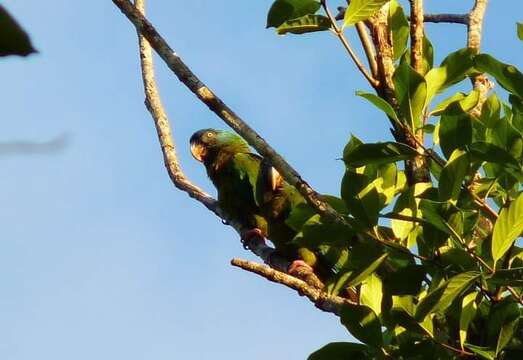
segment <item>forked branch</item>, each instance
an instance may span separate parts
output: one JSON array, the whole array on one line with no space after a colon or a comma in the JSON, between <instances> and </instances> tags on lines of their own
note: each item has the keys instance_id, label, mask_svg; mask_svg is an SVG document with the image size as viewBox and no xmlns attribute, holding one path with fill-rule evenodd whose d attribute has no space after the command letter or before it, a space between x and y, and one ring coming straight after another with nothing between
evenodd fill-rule
<instances>
[{"instance_id":1,"label":"forked branch","mask_svg":"<svg viewBox=\"0 0 523 360\"><path fill-rule=\"evenodd\" d=\"M313 208L324 218L336 222L343 222L343 218L328 204L322 198L310 185L301 178L300 174L257 133L234 112L199 79L173 50L153 26L133 5L129 0L112 0L115 5L122 11L135 27L137 31L147 39L151 46L184 85L228 125L243 138L278 170L285 180L296 188Z\"/></svg>"}]
</instances>

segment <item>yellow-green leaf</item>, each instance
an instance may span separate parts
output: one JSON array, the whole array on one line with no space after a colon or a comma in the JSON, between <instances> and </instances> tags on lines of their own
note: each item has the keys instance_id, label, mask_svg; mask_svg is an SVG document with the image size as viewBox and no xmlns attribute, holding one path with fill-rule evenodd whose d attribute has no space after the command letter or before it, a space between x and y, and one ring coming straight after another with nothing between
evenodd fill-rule
<instances>
[{"instance_id":1,"label":"yellow-green leaf","mask_svg":"<svg viewBox=\"0 0 523 360\"><path fill-rule=\"evenodd\" d=\"M512 202L508 208L503 208L494 226L491 251L492 249L492 256L495 263L504 255L523 231L523 193L520 193L518 197Z\"/></svg>"},{"instance_id":2,"label":"yellow-green leaf","mask_svg":"<svg viewBox=\"0 0 523 360\"><path fill-rule=\"evenodd\" d=\"M345 12L344 21L343 27L349 26L354 24L360 21L365 21L377 12L383 5L390 0L352 0L347 8Z\"/></svg>"}]
</instances>

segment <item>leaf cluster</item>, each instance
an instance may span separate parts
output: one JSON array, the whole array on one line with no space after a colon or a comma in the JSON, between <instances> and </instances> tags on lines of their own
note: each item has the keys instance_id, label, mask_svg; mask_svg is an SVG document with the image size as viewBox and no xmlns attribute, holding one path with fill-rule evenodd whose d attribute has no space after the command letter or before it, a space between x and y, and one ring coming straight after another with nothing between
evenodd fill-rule
<instances>
[{"instance_id":1,"label":"leaf cluster","mask_svg":"<svg viewBox=\"0 0 523 360\"><path fill-rule=\"evenodd\" d=\"M351 292L357 294L357 301L344 307L340 315L341 323L360 343L331 343L310 355L309 359L450 359L466 356L488 359L514 359L523 356L523 328L519 327L523 289L523 191L523 74L514 66L503 62L488 54L475 54L471 49L462 49L449 54L439 66L434 66L432 44L425 37L424 68L421 74L412 68L408 54L409 23L398 1L390 1L389 21L394 51L394 96L398 103L391 103L380 95L364 92L356 93L374 105L406 136L430 135L415 148L403 142L366 143L352 135L343 152L345 171L340 187L340 198L331 197L349 226L324 222L318 215L298 209L294 211L289 220L300 233L297 239L316 251L331 255L330 266L334 274L327 282L327 292L342 296ZM301 34L333 28L328 17L318 14L322 4L314 0L276 0L269 11L267 26L276 28L278 34ZM452 86L484 73L492 77L503 90L484 99L478 91L450 93ZM344 28L369 19L387 0L351 0L345 13ZM418 183L408 181L404 163L422 158L430 168L430 181ZM521 39L521 24L517 31Z\"/></svg>"}]
</instances>

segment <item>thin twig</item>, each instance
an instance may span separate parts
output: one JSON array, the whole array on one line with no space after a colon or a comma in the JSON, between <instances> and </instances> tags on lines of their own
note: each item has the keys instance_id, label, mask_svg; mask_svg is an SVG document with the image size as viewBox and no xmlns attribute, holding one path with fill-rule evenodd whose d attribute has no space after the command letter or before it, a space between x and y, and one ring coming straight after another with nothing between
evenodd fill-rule
<instances>
[{"instance_id":1,"label":"thin twig","mask_svg":"<svg viewBox=\"0 0 523 360\"><path fill-rule=\"evenodd\" d=\"M347 299L337 296L329 295L325 292L316 288L309 286L305 282L294 277L266 266L250 261L239 259L232 259L231 264L242 269L259 275L270 281L286 286L297 291L300 295L305 296L319 309L326 312L332 313L339 316L342 307L346 304L351 303Z\"/></svg>"},{"instance_id":2,"label":"thin twig","mask_svg":"<svg viewBox=\"0 0 523 360\"><path fill-rule=\"evenodd\" d=\"M172 49L149 21L138 11L134 7L129 0L111 0L119 8L135 27L139 33L145 37L153 48L183 84L228 125L244 139L265 158L269 160L287 182L294 186L313 208L324 218L339 223L344 223L342 217L327 203L321 197L310 185L301 178L300 174L257 133L236 114L201 81Z\"/></svg>"},{"instance_id":3,"label":"thin twig","mask_svg":"<svg viewBox=\"0 0 523 360\"><path fill-rule=\"evenodd\" d=\"M375 55L374 46L370 40L366 27L363 22L360 21L355 24L356 29L359 37L367 58L371 71L373 77L376 78L378 71L376 59Z\"/></svg>"},{"instance_id":4,"label":"thin twig","mask_svg":"<svg viewBox=\"0 0 523 360\"><path fill-rule=\"evenodd\" d=\"M379 82L370 74L361 61L350 45L347 39L344 35L342 30L338 26L335 18L332 14L330 10L327 5L327 0L322 0L321 3L331 23L334 32L359 70L364 76L374 89L378 87Z\"/></svg>"},{"instance_id":5,"label":"thin twig","mask_svg":"<svg viewBox=\"0 0 523 360\"><path fill-rule=\"evenodd\" d=\"M424 21L423 0L410 0L410 15L411 52L411 62L412 66L418 73L423 75L423 50L424 28Z\"/></svg>"},{"instance_id":6,"label":"thin twig","mask_svg":"<svg viewBox=\"0 0 523 360\"><path fill-rule=\"evenodd\" d=\"M459 24L468 25L468 14L425 14L424 17L424 22L437 23L452 23Z\"/></svg>"},{"instance_id":7,"label":"thin twig","mask_svg":"<svg viewBox=\"0 0 523 360\"><path fill-rule=\"evenodd\" d=\"M176 152L176 148L171 133L171 126L167 115L162 103L158 88L155 80L153 59L151 46L147 40L138 32L142 74L145 96L145 104L151 115L155 125L165 164L167 171L174 185L202 204L229 225L232 226L240 235L245 229L240 224L236 222L220 209L218 202L190 181L184 173L180 165ZM276 254L274 249L266 244L264 240L259 238L253 237L246 242L245 247L261 258L264 262L273 267L282 271L286 271L290 264L289 260ZM135 5L140 12L144 13L145 0L136 0ZM317 286L319 280L312 274L303 274L308 276L309 283Z\"/></svg>"}]
</instances>

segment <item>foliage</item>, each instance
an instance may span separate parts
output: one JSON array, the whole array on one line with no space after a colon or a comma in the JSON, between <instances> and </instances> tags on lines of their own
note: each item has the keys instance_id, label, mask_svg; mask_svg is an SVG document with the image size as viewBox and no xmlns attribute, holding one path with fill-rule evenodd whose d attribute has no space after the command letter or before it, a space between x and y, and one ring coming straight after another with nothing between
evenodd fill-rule
<instances>
[{"instance_id":1,"label":"foliage","mask_svg":"<svg viewBox=\"0 0 523 360\"><path fill-rule=\"evenodd\" d=\"M400 138L378 143L365 143L352 135L343 152L345 172L340 189L341 199L346 205L345 219L352 229L322 222L321 233L313 239L320 245L329 244L329 237L344 241L345 256L334 278L327 282L329 293L341 295L348 287L358 294L358 302L345 304L340 315L341 322L360 343L331 343L310 355L309 359L452 359L465 356L487 359L516 359L523 355L523 330L520 326L523 286L523 249L521 239L523 231L523 74L515 67L487 54L476 54L469 48L450 53L438 67L432 64L432 45L426 40L425 70L420 73L411 67L408 51L409 23L398 1L390 1L389 16L395 71L393 77L395 103L383 96L361 91L356 93L377 107L404 138L419 136L420 132L433 135L415 148ZM276 0L269 13L267 27L275 27L278 34L300 34L336 28L319 2L312 0ZM343 26L348 27L373 16L387 0L352 0L345 12ZM492 93L485 100L477 89L467 93L450 91L453 86L483 73L491 76L503 90ZM431 182L409 182L404 163L421 157L430 169ZM322 220L312 212L300 211L301 221L291 220L305 234L313 222L317 228ZM445 94L445 99L435 103L438 94ZM522 38L522 25L517 23L518 35Z\"/></svg>"},{"instance_id":2,"label":"foliage","mask_svg":"<svg viewBox=\"0 0 523 360\"><path fill-rule=\"evenodd\" d=\"M0 5L0 56L17 55L22 56L26 56L32 53L36 52L32 45L28 35L20 26L16 21L7 11L4 7Z\"/></svg>"}]
</instances>

